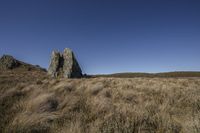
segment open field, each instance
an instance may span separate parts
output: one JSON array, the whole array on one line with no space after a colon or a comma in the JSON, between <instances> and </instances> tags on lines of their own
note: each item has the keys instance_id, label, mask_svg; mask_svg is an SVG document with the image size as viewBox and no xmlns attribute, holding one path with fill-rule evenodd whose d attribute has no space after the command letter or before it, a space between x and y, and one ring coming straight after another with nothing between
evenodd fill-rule
<instances>
[{"instance_id":1,"label":"open field","mask_svg":"<svg viewBox=\"0 0 200 133\"><path fill-rule=\"evenodd\" d=\"M17 69L14 71L0 71L0 132L10 133L12 132L27 133L31 132L36 133L43 133L47 132L56 133L126 133L166 133L200 133L200 78L150 78L146 77L128 78L99 77L95 78L69 79L52 79L45 74L47 73L38 71Z\"/></svg>"}]
</instances>

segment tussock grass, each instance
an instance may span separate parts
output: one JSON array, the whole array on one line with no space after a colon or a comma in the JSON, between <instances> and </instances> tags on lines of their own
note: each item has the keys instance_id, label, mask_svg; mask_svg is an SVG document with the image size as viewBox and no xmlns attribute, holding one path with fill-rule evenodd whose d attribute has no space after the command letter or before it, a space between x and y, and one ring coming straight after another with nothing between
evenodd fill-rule
<instances>
[{"instance_id":1,"label":"tussock grass","mask_svg":"<svg viewBox=\"0 0 200 133\"><path fill-rule=\"evenodd\" d=\"M200 133L200 78L147 78L143 77L133 78L107 78L103 77L84 79L52 79L48 77L43 73L34 71L27 71L17 70L19 71L0 72L0 132L39 133L67 133L135 133L139 132L144 133Z\"/></svg>"}]
</instances>

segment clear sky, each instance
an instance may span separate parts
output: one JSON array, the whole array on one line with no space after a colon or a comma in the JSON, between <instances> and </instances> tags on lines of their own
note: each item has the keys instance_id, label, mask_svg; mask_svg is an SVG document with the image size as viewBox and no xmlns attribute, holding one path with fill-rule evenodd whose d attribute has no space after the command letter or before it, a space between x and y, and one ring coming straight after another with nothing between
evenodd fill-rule
<instances>
[{"instance_id":1,"label":"clear sky","mask_svg":"<svg viewBox=\"0 0 200 133\"><path fill-rule=\"evenodd\" d=\"M94 74L105 73L128 72L153 72L176 71L200 71L200 0L0 0L0 55L5 54L10 54L19 59L32 64L37 64L48 69L50 59L51 51L55 49L62 51L66 47L71 48L74 52L82 68L84 73Z\"/></svg>"}]
</instances>

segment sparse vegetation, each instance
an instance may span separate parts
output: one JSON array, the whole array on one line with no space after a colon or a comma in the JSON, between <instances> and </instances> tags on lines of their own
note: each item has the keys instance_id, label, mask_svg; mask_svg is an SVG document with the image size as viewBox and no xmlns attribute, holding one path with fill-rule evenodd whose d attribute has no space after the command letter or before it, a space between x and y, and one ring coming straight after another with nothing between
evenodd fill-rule
<instances>
[{"instance_id":1,"label":"sparse vegetation","mask_svg":"<svg viewBox=\"0 0 200 133\"><path fill-rule=\"evenodd\" d=\"M47 132L58 133L111 133L135 133L139 132L156 133L200 133L200 78L150 78L146 77L128 78L108 78L104 77L75 79L53 79L48 77L45 72L33 70L19 69L15 70L5 71L0 71L0 132L5 133L15 132L24 133L43 133Z\"/></svg>"}]
</instances>

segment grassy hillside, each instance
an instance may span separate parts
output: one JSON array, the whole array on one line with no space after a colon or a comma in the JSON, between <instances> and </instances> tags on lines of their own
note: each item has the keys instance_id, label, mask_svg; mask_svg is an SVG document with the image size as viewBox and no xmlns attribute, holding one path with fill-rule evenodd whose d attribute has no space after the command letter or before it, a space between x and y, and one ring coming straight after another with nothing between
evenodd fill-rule
<instances>
[{"instance_id":1,"label":"grassy hillside","mask_svg":"<svg viewBox=\"0 0 200 133\"><path fill-rule=\"evenodd\" d=\"M0 132L5 133L9 133L13 132L18 133L43 133L47 132L54 133L132 133L143 132L148 133L157 132L161 133L165 132L172 133L200 133L200 78L148 78L144 77L134 78L107 78L103 77L93 78L71 79L52 79L46 75L44 71L24 69L20 68L13 70L0 72Z\"/></svg>"}]
</instances>

